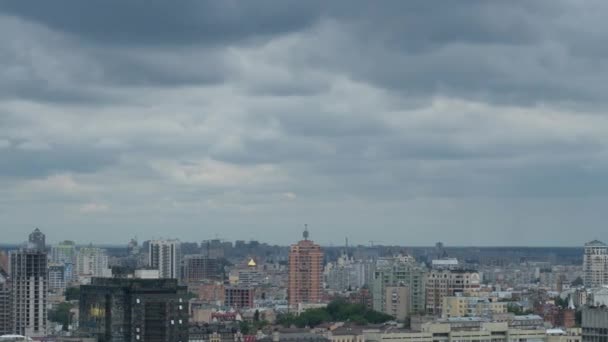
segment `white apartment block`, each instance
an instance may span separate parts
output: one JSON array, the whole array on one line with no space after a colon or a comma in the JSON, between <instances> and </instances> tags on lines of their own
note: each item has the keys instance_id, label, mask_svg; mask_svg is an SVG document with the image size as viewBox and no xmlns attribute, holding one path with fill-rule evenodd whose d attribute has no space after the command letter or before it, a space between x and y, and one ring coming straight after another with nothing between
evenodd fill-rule
<instances>
[{"instance_id":1,"label":"white apartment block","mask_svg":"<svg viewBox=\"0 0 608 342\"><path fill-rule=\"evenodd\" d=\"M160 278L170 278L179 279L180 277L181 254L180 247L180 242L177 240L154 240L149 242L148 259L148 264L151 268L158 269Z\"/></svg>"},{"instance_id":2,"label":"white apartment block","mask_svg":"<svg viewBox=\"0 0 608 342\"><path fill-rule=\"evenodd\" d=\"M604 243L598 240L594 240L585 244L584 251L583 272L584 270L584 285L589 288L601 287L608 284L608 246Z\"/></svg>"}]
</instances>

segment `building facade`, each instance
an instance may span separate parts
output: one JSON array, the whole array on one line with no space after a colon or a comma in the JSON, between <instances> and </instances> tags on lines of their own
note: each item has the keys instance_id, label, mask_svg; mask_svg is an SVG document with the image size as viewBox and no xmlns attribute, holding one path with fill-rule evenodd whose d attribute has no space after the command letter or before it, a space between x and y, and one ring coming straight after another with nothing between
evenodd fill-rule
<instances>
[{"instance_id":1,"label":"building facade","mask_svg":"<svg viewBox=\"0 0 608 342\"><path fill-rule=\"evenodd\" d=\"M74 242L66 240L56 245L51 247L51 262L57 264L75 263L76 259L76 247Z\"/></svg>"},{"instance_id":2,"label":"building facade","mask_svg":"<svg viewBox=\"0 0 608 342\"><path fill-rule=\"evenodd\" d=\"M583 268L584 276L583 280L586 287L590 288L601 287L608 284L608 246L604 243L594 239L593 241L586 243L584 247L584 253Z\"/></svg>"},{"instance_id":3,"label":"building facade","mask_svg":"<svg viewBox=\"0 0 608 342\"><path fill-rule=\"evenodd\" d=\"M547 334L545 329L519 329L510 327L506 322L486 322L475 328L459 328L456 324L448 323L427 323L418 331L397 330L397 329L385 331L369 329L363 331L360 335L362 338L358 340L349 340L354 342L365 341L415 342L434 342L438 341L449 342L547 342ZM332 341L341 342L346 340L340 339L332 339Z\"/></svg>"},{"instance_id":4,"label":"building facade","mask_svg":"<svg viewBox=\"0 0 608 342\"><path fill-rule=\"evenodd\" d=\"M582 311L582 342L604 342L608 341L608 308L604 307L584 307Z\"/></svg>"},{"instance_id":5,"label":"building facade","mask_svg":"<svg viewBox=\"0 0 608 342\"><path fill-rule=\"evenodd\" d=\"M391 258L382 258L377 260L373 272L373 276L370 285L373 303L373 309L377 311L383 311L386 306L387 299L386 294L386 288L392 286L404 286L409 288L410 300L410 314L415 313L423 313L425 309L425 287L426 269L416 263L416 260L410 256L399 255Z\"/></svg>"},{"instance_id":6,"label":"building facade","mask_svg":"<svg viewBox=\"0 0 608 342\"><path fill-rule=\"evenodd\" d=\"M224 277L224 272L218 259L209 257L202 255L189 255L184 257L183 262L182 280L187 284L208 281L222 281Z\"/></svg>"},{"instance_id":7,"label":"building facade","mask_svg":"<svg viewBox=\"0 0 608 342\"><path fill-rule=\"evenodd\" d=\"M81 333L91 337L95 337L100 342L124 342L129 341L136 342L140 341L151 342L183 342L188 341L188 304L186 287L179 286L176 279L141 279L93 278L91 284L81 286L79 306L79 328Z\"/></svg>"},{"instance_id":8,"label":"building facade","mask_svg":"<svg viewBox=\"0 0 608 342\"><path fill-rule=\"evenodd\" d=\"M180 271L181 259L180 242L177 240L154 240L149 242L148 258L148 266L159 270L159 276L163 278L180 279Z\"/></svg>"},{"instance_id":9,"label":"building facade","mask_svg":"<svg viewBox=\"0 0 608 342\"><path fill-rule=\"evenodd\" d=\"M392 316L399 321L403 321L408 316L411 311L409 287L405 286L387 286L385 289L385 300L383 312Z\"/></svg>"},{"instance_id":10,"label":"building facade","mask_svg":"<svg viewBox=\"0 0 608 342\"><path fill-rule=\"evenodd\" d=\"M46 247L45 235L37 228L35 228L35 230L31 233L30 234L28 238L28 248L34 250L36 250L45 251Z\"/></svg>"},{"instance_id":11,"label":"building facade","mask_svg":"<svg viewBox=\"0 0 608 342\"><path fill-rule=\"evenodd\" d=\"M225 294L224 305L235 309L252 308L253 306L254 291L252 288L235 286L237 287L230 286L225 288Z\"/></svg>"},{"instance_id":12,"label":"building facade","mask_svg":"<svg viewBox=\"0 0 608 342\"><path fill-rule=\"evenodd\" d=\"M480 277L478 272L466 270L448 269L442 270L433 270L426 276L426 309L427 313L437 315L442 313L443 297L453 296L472 290L478 289L480 285Z\"/></svg>"},{"instance_id":13,"label":"building facade","mask_svg":"<svg viewBox=\"0 0 608 342\"><path fill-rule=\"evenodd\" d=\"M31 337L46 336L47 320L48 273L47 254L43 250L38 249L39 245L33 249L24 249L16 251L12 251L9 258L10 262L11 296L11 314L13 322L12 329L13 333Z\"/></svg>"},{"instance_id":14,"label":"building facade","mask_svg":"<svg viewBox=\"0 0 608 342\"><path fill-rule=\"evenodd\" d=\"M303 235L304 239L295 244L290 247L289 258L288 302L291 308L296 307L302 303L320 303L322 298L323 253L320 246L308 239L309 236L307 228Z\"/></svg>"},{"instance_id":15,"label":"building facade","mask_svg":"<svg viewBox=\"0 0 608 342\"><path fill-rule=\"evenodd\" d=\"M49 291L58 293L62 293L65 291L66 285L65 265L61 264L50 264L48 267L48 285Z\"/></svg>"},{"instance_id":16,"label":"building facade","mask_svg":"<svg viewBox=\"0 0 608 342\"><path fill-rule=\"evenodd\" d=\"M327 264L325 270L325 280L328 288L332 290L339 291L355 290L362 287L366 282L366 266L363 262L354 260L354 259L346 254L342 254L336 262L330 263Z\"/></svg>"},{"instance_id":17,"label":"building facade","mask_svg":"<svg viewBox=\"0 0 608 342\"><path fill-rule=\"evenodd\" d=\"M496 314L502 314L507 313L507 302L492 301L488 298L469 296L445 296L443 299L441 318L460 317L491 317Z\"/></svg>"},{"instance_id":18,"label":"building facade","mask_svg":"<svg viewBox=\"0 0 608 342\"><path fill-rule=\"evenodd\" d=\"M240 267L234 270L236 273L237 282L238 286L251 288L252 287L258 287L262 285L267 283L266 279L266 275L258 265L252 257L249 261L245 267Z\"/></svg>"},{"instance_id":19,"label":"building facade","mask_svg":"<svg viewBox=\"0 0 608 342\"><path fill-rule=\"evenodd\" d=\"M11 301L10 280L9 280L7 272L0 268L0 336L10 334L12 333L12 319L11 314L12 310L10 305Z\"/></svg>"},{"instance_id":20,"label":"building facade","mask_svg":"<svg viewBox=\"0 0 608 342\"><path fill-rule=\"evenodd\" d=\"M80 248L77 254L77 275L80 277L106 277L111 275L108 265L108 257L105 250L91 246Z\"/></svg>"}]
</instances>

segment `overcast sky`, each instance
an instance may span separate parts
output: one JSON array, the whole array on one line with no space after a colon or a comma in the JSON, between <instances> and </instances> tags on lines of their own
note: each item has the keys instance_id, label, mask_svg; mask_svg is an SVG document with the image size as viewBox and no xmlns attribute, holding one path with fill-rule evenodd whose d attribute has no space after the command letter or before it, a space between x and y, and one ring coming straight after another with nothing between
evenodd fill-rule
<instances>
[{"instance_id":1,"label":"overcast sky","mask_svg":"<svg viewBox=\"0 0 608 342\"><path fill-rule=\"evenodd\" d=\"M50 241L126 243L133 235L143 239L169 237L192 242L210 238L257 240L285 244L298 240L305 222L309 225L312 239L327 244L376 242L406 245L432 245L438 240L450 245L579 245L594 238L607 239L608 185L608 29L606 0L568 1L354 1L247 1L64 0L44 1L4 0L0 4L0 242L21 242L33 227L40 227Z\"/></svg>"}]
</instances>

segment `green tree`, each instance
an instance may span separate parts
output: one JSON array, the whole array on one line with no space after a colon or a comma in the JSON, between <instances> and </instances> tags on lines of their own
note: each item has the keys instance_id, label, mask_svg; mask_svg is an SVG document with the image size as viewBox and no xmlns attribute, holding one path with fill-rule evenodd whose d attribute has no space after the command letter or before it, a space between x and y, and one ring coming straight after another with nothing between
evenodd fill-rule
<instances>
[{"instance_id":1,"label":"green tree","mask_svg":"<svg viewBox=\"0 0 608 342\"><path fill-rule=\"evenodd\" d=\"M349 303L344 300L335 300L330 303L324 308L318 308L306 310L298 316L291 314L280 315L277 319L277 323L286 327L294 325L298 327L304 327L306 326L313 327L326 322L349 321L359 325L363 325L369 323L383 323L394 319L392 316L366 308L365 305Z\"/></svg>"},{"instance_id":2,"label":"green tree","mask_svg":"<svg viewBox=\"0 0 608 342\"><path fill-rule=\"evenodd\" d=\"M239 329L241 333L245 335L250 333L252 329L251 330L251 326L248 322L242 321L239 324Z\"/></svg>"},{"instance_id":3,"label":"green tree","mask_svg":"<svg viewBox=\"0 0 608 342\"><path fill-rule=\"evenodd\" d=\"M554 301L555 301L555 305L560 307L565 308L568 306L568 296L566 299L562 299L559 295L558 297L556 297Z\"/></svg>"},{"instance_id":4,"label":"green tree","mask_svg":"<svg viewBox=\"0 0 608 342\"><path fill-rule=\"evenodd\" d=\"M66 287L65 293L66 301L77 300L79 300L80 292L80 288L78 287L68 287L67 289Z\"/></svg>"},{"instance_id":5,"label":"green tree","mask_svg":"<svg viewBox=\"0 0 608 342\"><path fill-rule=\"evenodd\" d=\"M49 311L48 315L48 319L51 321L62 324L62 329L67 332L71 319L71 315L70 311L74 306L68 302L64 302L59 304L53 309Z\"/></svg>"}]
</instances>

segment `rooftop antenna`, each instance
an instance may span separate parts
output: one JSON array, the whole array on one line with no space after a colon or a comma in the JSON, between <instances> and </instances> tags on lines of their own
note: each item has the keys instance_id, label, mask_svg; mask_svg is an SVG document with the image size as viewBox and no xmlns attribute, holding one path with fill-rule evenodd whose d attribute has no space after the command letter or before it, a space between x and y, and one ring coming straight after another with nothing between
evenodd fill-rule
<instances>
[{"instance_id":1,"label":"rooftop antenna","mask_svg":"<svg viewBox=\"0 0 608 342\"><path fill-rule=\"evenodd\" d=\"M304 240L308 240L309 236L308 225L306 224L304 224L305 229L303 233L303 236Z\"/></svg>"},{"instance_id":2,"label":"rooftop antenna","mask_svg":"<svg viewBox=\"0 0 608 342\"><path fill-rule=\"evenodd\" d=\"M348 250L349 243L348 242L348 237L345 237L345 247L343 251L343 255L344 255L348 258L349 255Z\"/></svg>"}]
</instances>

